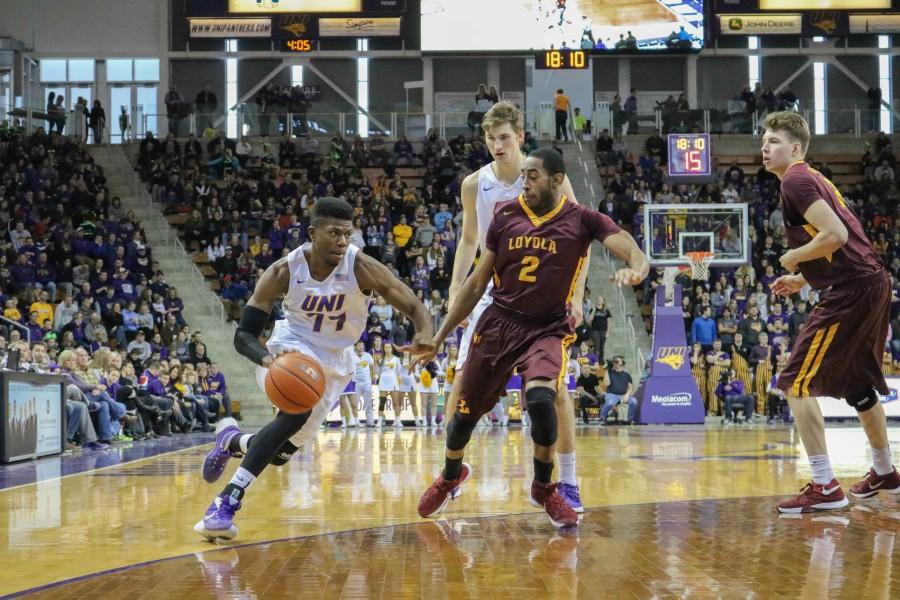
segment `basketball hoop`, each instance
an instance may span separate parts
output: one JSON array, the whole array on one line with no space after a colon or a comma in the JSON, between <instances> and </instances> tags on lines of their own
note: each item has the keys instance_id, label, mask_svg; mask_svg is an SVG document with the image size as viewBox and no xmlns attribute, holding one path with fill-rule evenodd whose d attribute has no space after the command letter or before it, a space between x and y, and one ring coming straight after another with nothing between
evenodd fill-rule
<instances>
[{"instance_id":1,"label":"basketball hoop","mask_svg":"<svg viewBox=\"0 0 900 600\"><path fill-rule=\"evenodd\" d=\"M691 274L692 280L697 280L704 281L709 279L709 268L715 253L703 251L684 253L690 262Z\"/></svg>"}]
</instances>

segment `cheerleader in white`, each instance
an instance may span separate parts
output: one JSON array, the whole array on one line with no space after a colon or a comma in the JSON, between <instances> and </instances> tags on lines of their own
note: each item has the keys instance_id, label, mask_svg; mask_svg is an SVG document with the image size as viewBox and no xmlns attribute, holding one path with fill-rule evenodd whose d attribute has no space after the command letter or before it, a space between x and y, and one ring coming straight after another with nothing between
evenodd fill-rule
<instances>
[{"instance_id":1,"label":"cheerleader in white","mask_svg":"<svg viewBox=\"0 0 900 600\"><path fill-rule=\"evenodd\" d=\"M380 363L378 382L379 394L379 426L383 426L385 420L384 415L386 405L389 397L394 413L394 427L403 428L401 417L403 406L403 396L399 388L399 378L401 366L401 359L393 353L393 344L385 343L383 349L384 353Z\"/></svg>"},{"instance_id":2,"label":"cheerleader in white","mask_svg":"<svg viewBox=\"0 0 900 600\"><path fill-rule=\"evenodd\" d=\"M417 390L420 396L422 404L422 412L427 416L432 414L432 421L436 412L437 399L439 391L438 377L441 372L438 364L434 362L430 362L424 368L417 366L416 370Z\"/></svg>"},{"instance_id":3,"label":"cheerleader in white","mask_svg":"<svg viewBox=\"0 0 900 600\"><path fill-rule=\"evenodd\" d=\"M456 365L458 358L458 346L452 344L448 349L448 354L441 363L441 368L444 374L443 391L442 389L443 399L443 404L446 415L446 404L451 394L455 377ZM437 414L430 415L429 423L431 427L440 427L437 423Z\"/></svg>"},{"instance_id":4,"label":"cheerleader in white","mask_svg":"<svg viewBox=\"0 0 900 600\"><path fill-rule=\"evenodd\" d=\"M375 359L370 353L366 352L364 342L359 341L354 344L354 353L352 359L353 369L351 379L354 385L356 398L362 401L362 406L365 411L368 427L375 427L373 409L372 386L375 375ZM354 415L358 413L355 405L352 411Z\"/></svg>"},{"instance_id":5,"label":"cheerleader in white","mask_svg":"<svg viewBox=\"0 0 900 600\"><path fill-rule=\"evenodd\" d=\"M399 392L404 403L409 402L416 421L416 426L426 426L425 416L420 416L419 406L417 401L416 380L414 375L411 371L411 360L409 352L405 352L402 357L399 378Z\"/></svg>"}]
</instances>

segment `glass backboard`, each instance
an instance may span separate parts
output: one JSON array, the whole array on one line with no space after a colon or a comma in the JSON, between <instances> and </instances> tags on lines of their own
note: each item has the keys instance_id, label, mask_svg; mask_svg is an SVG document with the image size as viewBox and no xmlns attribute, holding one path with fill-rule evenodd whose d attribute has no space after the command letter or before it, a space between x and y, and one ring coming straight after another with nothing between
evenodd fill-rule
<instances>
[{"instance_id":1,"label":"glass backboard","mask_svg":"<svg viewBox=\"0 0 900 600\"><path fill-rule=\"evenodd\" d=\"M710 252L714 254L711 265L723 267L744 265L750 263L750 251L748 209L747 204L646 204L644 208L644 219L642 229L644 251L652 266L681 266L689 264L686 254L690 252Z\"/></svg>"}]
</instances>

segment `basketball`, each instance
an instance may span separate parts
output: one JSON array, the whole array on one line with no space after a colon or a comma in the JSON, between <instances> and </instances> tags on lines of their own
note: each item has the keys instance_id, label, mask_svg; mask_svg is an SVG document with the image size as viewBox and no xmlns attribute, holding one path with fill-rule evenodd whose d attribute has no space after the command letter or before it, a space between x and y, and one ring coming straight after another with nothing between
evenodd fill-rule
<instances>
[{"instance_id":1,"label":"basketball","mask_svg":"<svg viewBox=\"0 0 900 600\"><path fill-rule=\"evenodd\" d=\"M324 393L326 383L325 376L318 362L306 355L296 352L281 354L269 368L265 380L265 390L272 403L280 410L288 414L299 414L309 411L317 403Z\"/></svg>"}]
</instances>

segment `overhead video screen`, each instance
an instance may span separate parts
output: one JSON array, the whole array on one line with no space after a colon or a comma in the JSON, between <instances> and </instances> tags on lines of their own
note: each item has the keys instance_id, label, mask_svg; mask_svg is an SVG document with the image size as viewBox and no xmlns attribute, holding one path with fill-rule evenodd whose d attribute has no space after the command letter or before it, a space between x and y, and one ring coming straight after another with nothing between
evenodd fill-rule
<instances>
[{"instance_id":1,"label":"overhead video screen","mask_svg":"<svg viewBox=\"0 0 900 600\"><path fill-rule=\"evenodd\" d=\"M363 0L229 0L228 9L230 13L269 13L290 12L294 13L329 12L360 12L363 8Z\"/></svg>"},{"instance_id":2,"label":"overhead video screen","mask_svg":"<svg viewBox=\"0 0 900 600\"><path fill-rule=\"evenodd\" d=\"M760 0L760 4L759 8L762 10L836 10L840 9L847 10L886 9L891 9L891 0Z\"/></svg>"},{"instance_id":3,"label":"overhead video screen","mask_svg":"<svg viewBox=\"0 0 900 600\"><path fill-rule=\"evenodd\" d=\"M491 51L572 48L633 51L638 50L699 49L703 47L704 33L703 21L704 0L421 0L421 39L423 51Z\"/></svg>"}]
</instances>

